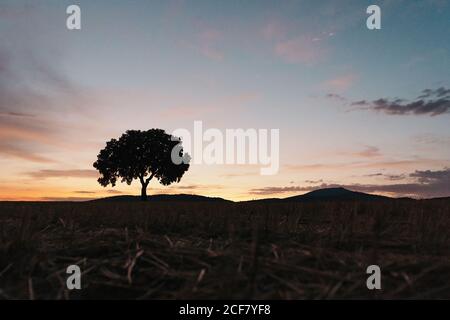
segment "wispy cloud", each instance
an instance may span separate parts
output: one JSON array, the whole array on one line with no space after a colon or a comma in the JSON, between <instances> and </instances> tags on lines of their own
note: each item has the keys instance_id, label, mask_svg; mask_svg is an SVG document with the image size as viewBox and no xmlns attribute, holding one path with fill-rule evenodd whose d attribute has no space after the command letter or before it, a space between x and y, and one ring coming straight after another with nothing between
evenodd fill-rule
<instances>
[{"instance_id":1,"label":"wispy cloud","mask_svg":"<svg viewBox=\"0 0 450 320\"><path fill-rule=\"evenodd\" d=\"M123 192L118 190L110 189L106 191L107 193L112 194L122 194Z\"/></svg>"},{"instance_id":2,"label":"wispy cloud","mask_svg":"<svg viewBox=\"0 0 450 320\"><path fill-rule=\"evenodd\" d=\"M13 145L7 142L2 141L0 144L0 154L7 157L12 157L17 158L28 161L40 163L50 163L54 162L52 159L42 156L36 153L28 148L24 148L17 145Z\"/></svg>"},{"instance_id":3,"label":"wispy cloud","mask_svg":"<svg viewBox=\"0 0 450 320\"><path fill-rule=\"evenodd\" d=\"M224 56L223 51L219 47L218 43L222 36L221 32L215 29L211 28L204 30L199 34L198 38L199 40L198 47L201 53L205 56L213 60L219 61L223 60Z\"/></svg>"},{"instance_id":4,"label":"wispy cloud","mask_svg":"<svg viewBox=\"0 0 450 320\"><path fill-rule=\"evenodd\" d=\"M24 173L29 177L37 179L58 178L98 178L98 173L94 170L78 170L42 170Z\"/></svg>"},{"instance_id":5,"label":"wispy cloud","mask_svg":"<svg viewBox=\"0 0 450 320\"><path fill-rule=\"evenodd\" d=\"M408 174L398 176L399 179L410 179L411 182L388 184L332 184L324 183L317 185L301 186L267 187L250 189L250 194L263 195L273 195L297 192L307 192L324 188L343 187L351 190L370 193L386 193L398 196L407 196L423 198L434 197L443 197L450 196L450 168L444 168L443 170L432 171L432 170L418 171Z\"/></svg>"},{"instance_id":6,"label":"wispy cloud","mask_svg":"<svg viewBox=\"0 0 450 320\"><path fill-rule=\"evenodd\" d=\"M410 159L385 159L374 161L361 161L345 162L323 163L297 164L287 164L282 167L292 171L331 171L347 169L375 169L379 170L384 169L391 169L395 168L399 169L412 168L416 168L426 166L430 167L443 166L447 166L450 162L449 160L445 160L422 158L414 158Z\"/></svg>"},{"instance_id":7,"label":"wispy cloud","mask_svg":"<svg viewBox=\"0 0 450 320\"><path fill-rule=\"evenodd\" d=\"M57 131L53 124L48 120L32 116L20 116L9 113L0 114L0 138L4 141L17 141L48 144L54 144L57 140Z\"/></svg>"},{"instance_id":8,"label":"wispy cloud","mask_svg":"<svg viewBox=\"0 0 450 320\"><path fill-rule=\"evenodd\" d=\"M285 37L287 30L286 31L286 26L281 21L276 19L272 19L264 25L262 29L262 33L263 37L270 40L273 39L279 39Z\"/></svg>"},{"instance_id":9,"label":"wispy cloud","mask_svg":"<svg viewBox=\"0 0 450 320\"><path fill-rule=\"evenodd\" d=\"M362 157L371 158L378 157L382 156L382 155L379 148L374 146L366 146L364 150L360 151L355 153L355 155Z\"/></svg>"},{"instance_id":10,"label":"wispy cloud","mask_svg":"<svg viewBox=\"0 0 450 320\"><path fill-rule=\"evenodd\" d=\"M169 188L172 190L177 190L181 191L190 190L208 190L221 189L225 187L221 185L214 185L194 184L190 184L188 185L175 185Z\"/></svg>"},{"instance_id":11,"label":"wispy cloud","mask_svg":"<svg viewBox=\"0 0 450 320\"><path fill-rule=\"evenodd\" d=\"M203 56L211 60L218 61L222 61L225 56L222 46L223 34L218 30L214 28L209 26L204 26L202 25L198 28L201 29L190 38L192 38L189 42L183 41L181 43L182 46L189 48L194 51L196 51Z\"/></svg>"},{"instance_id":12,"label":"wispy cloud","mask_svg":"<svg viewBox=\"0 0 450 320\"><path fill-rule=\"evenodd\" d=\"M441 145L445 146L446 145L450 145L450 136L441 136L433 134L427 133L423 134L419 134L412 137L413 141L420 144L429 145L431 144L436 145Z\"/></svg>"},{"instance_id":13,"label":"wispy cloud","mask_svg":"<svg viewBox=\"0 0 450 320\"><path fill-rule=\"evenodd\" d=\"M64 56L60 50L64 43L59 43L61 47L56 48L54 41L48 39L58 38L58 32L50 28L44 17L51 13L33 5L18 4L14 6L7 6L3 13L6 24L0 35L2 42L0 49L0 141L0 154L32 162L51 162L44 154L49 148L62 146L61 137L63 133L68 131L68 127L63 122L56 120L64 113L75 111L78 116L85 101L85 90L73 82L60 68Z\"/></svg>"},{"instance_id":14,"label":"wispy cloud","mask_svg":"<svg viewBox=\"0 0 450 320\"><path fill-rule=\"evenodd\" d=\"M325 85L333 90L342 92L348 90L355 82L358 78L356 74L350 73L348 74L344 74L328 80L325 83ZM327 97L331 97L335 98L339 97L342 100L344 100L342 96L334 95L330 96Z\"/></svg>"},{"instance_id":15,"label":"wispy cloud","mask_svg":"<svg viewBox=\"0 0 450 320\"><path fill-rule=\"evenodd\" d=\"M306 192L318 189L321 187L319 186L307 186L303 187L299 186L287 186L285 187L269 187L257 188L251 189L249 193L251 194L260 195L272 195L285 193L300 192ZM325 187L325 184L320 185Z\"/></svg>"},{"instance_id":16,"label":"wispy cloud","mask_svg":"<svg viewBox=\"0 0 450 320\"><path fill-rule=\"evenodd\" d=\"M275 53L286 62L291 63L313 64L323 59L327 52L323 45L316 41L314 41L314 37L308 36L300 36L298 37L278 42L275 46Z\"/></svg>"},{"instance_id":17,"label":"wispy cloud","mask_svg":"<svg viewBox=\"0 0 450 320\"><path fill-rule=\"evenodd\" d=\"M198 189L201 187L198 185L187 185L183 186L175 186L174 189L187 190L191 190Z\"/></svg>"},{"instance_id":18,"label":"wispy cloud","mask_svg":"<svg viewBox=\"0 0 450 320\"><path fill-rule=\"evenodd\" d=\"M373 101L363 100L356 101L350 104L359 108L360 109L364 109L382 112L389 115L426 115L435 116L445 114L450 112L450 90L443 87L436 89L427 89L423 90L421 95L412 101L408 101L405 99L395 99L381 98Z\"/></svg>"},{"instance_id":19,"label":"wispy cloud","mask_svg":"<svg viewBox=\"0 0 450 320\"><path fill-rule=\"evenodd\" d=\"M383 175L387 180L393 181L397 181L406 179L407 175L405 174L388 174L386 175L387 174Z\"/></svg>"},{"instance_id":20,"label":"wispy cloud","mask_svg":"<svg viewBox=\"0 0 450 320\"><path fill-rule=\"evenodd\" d=\"M316 184L323 183L323 179L318 179L320 180L305 180L305 183L312 184ZM289 182L292 184L293 182L294 181Z\"/></svg>"},{"instance_id":21,"label":"wispy cloud","mask_svg":"<svg viewBox=\"0 0 450 320\"><path fill-rule=\"evenodd\" d=\"M410 174L410 177L417 178L418 182L428 184L432 183L441 182L446 183L446 185L448 189L449 192L450 190L450 168L445 168L444 170L434 171L429 170L421 171L420 170L413 172L415 173Z\"/></svg>"},{"instance_id":22,"label":"wispy cloud","mask_svg":"<svg viewBox=\"0 0 450 320\"><path fill-rule=\"evenodd\" d=\"M341 95L339 94L333 93L329 93L325 95L326 98L331 99L337 100L341 102L343 102L347 101L347 99Z\"/></svg>"},{"instance_id":23,"label":"wispy cloud","mask_svg":"<svg viewBox=\"0 0 450 320\"><path fill-rule=\"evenodd\" d=\"M222 177L227 178L238 178L243 177L258 176L259 174L260 173L256 171L254 172L245 172L233 173L229 173L221 175Z\"/></svg>"},{"instance_id":24,"label":"wispy cloud","mask_svg":"<svg viewBox=\"0 0 450 320\"><path fill-rule=\"evenodd\" d=\"M55 201L62 202L60 201L75 202L80 202L93 200L96 198L88 197L42 197L44 198L40 198L40 200L49 201Z\"/></svg>"},{"instance_id":25,"label":"wispy cloud","mask_svg":"<svg viewBox=\"0 0 450 320\"><path fill-rule=\"evenodd\" d=\"M365 145L362 149L355 151L348 151L350 150L331 152L330 155L337 156L350 156L354 158L356 157L359 158L368 158L366 159L375 158L379 158L383 156L383 155L378 147L369 145Z\"/></svg>"}]
</instances>

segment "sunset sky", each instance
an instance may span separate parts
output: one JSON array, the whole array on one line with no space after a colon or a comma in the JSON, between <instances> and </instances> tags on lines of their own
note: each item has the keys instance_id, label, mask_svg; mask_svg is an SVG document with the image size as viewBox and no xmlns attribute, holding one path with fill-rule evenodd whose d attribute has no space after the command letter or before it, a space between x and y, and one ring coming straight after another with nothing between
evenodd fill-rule
<instances>
[{"instance_id":1,"label":"sunset sky","mask_svg":"<svg viewBox=\"0 0 450 320\"><path fill-rule=\"evenodd\" d=\"M306 1L281 0L115 1L16 1L2 0L0 6L0 200L78 200L124 194L140 194L139 182L104 188L97 183L98 176L92 165L100 149L112 138L116 138L129 129L162 128L169 132L178 128L193 129L194 120L202 120L205 128L280 129L280 169L277 175L260 176L260 165L193 165L178 184L165 187L153 180L147 193L188 193L242 200L270 197L286 197L320 188L341 185L353 190L395 196L431 197L450 196L450 0L401 1ZM66 6L77 3L81 8L82 30L70 31L66 28ZM371 4L379 4L382 14L382 30L368 30L366 7Z\"/></svg>"}]
</instances>

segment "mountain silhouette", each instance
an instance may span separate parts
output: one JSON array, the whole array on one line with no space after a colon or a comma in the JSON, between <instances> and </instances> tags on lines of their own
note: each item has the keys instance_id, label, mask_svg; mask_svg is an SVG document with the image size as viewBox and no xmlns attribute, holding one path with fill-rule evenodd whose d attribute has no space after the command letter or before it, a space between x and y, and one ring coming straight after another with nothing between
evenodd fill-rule
<instances>
[{"instance_id":1,"label":"mountain silhouette","mask_svg":"<svg viewBox=\"0 0 450 320\"><path fill-rule=\"evenodd\" d=\"M295 202L300 201L300 202L307 201L315 201L319 200L323 201L330 200L382 200L393 199L385 196L375 195L353 191L340 187L335 188L328 188L316 190L310 192L302 195L294 196L282 199L280 200L285 201Z\"/></svg>"},{"instance_id":2,"label":"mountain silhouette","mask_svg":"<svg viewBox=\"0 0 450 320\"><path fill-rule=\"evenodd\" d=\"M320 189L309 192L305 194L283 198L269 198L257 200L253 200L250 202L303 202L326 201L368 201L391 200L396 200L398 199L385 196L375 195L359 192L349 190L342 187L337 187L335 188L328 188ZM405 199L410 199L408 198L402 198Z\"/></svg>"},{"instance_id":3,"label":"mountain silhouette","mask_svg":"<svg viewBox=\"0 0 450 320\"><path fill-rule=\"evenodd\" d=\"M312 191L305 194L283 198L268 198L256 200L244 201L243 202L273 203L292 202L304 202L327 201L371 201L394 200L412 200L414 199L405 197L399 198L394 198L385 196L369 194L361 192L352 191L341 187L335 188L325 188ZM160 194L156 195L148 196L148 201L153 202L233 202L233 201L218 197L212 197L190 194ZM137 202L141 200L140 196L124 195L110 197L97 199L90 201L97 202ZM450 199L450 198L440 198L443 199Z\"/></svg>"},{"instance_id":4,"label":"mountain silhouette","mask_svg":"<svg viewBox=\"0 0 450 320\"><path fill-rule=\"evenodd\" d=\"M217 197L210 197L197 195L185 194L158 194L154 195L148 196L148 201L153 202L166 202L170 201L177 202L230 202L232 201ZM123 195L119 195L121 196L116 196L96 199L90 201L97 202L141 202L141 196Z\"/></svg>"}]
</instances>

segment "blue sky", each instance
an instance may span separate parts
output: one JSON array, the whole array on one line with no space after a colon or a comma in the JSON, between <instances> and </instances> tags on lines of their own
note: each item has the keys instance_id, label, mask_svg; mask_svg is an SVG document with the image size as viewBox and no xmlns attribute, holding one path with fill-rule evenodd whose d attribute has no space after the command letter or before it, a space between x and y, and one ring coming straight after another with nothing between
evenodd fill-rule
<instances>
[{"instance_id":1,"label":"blue sky","mask_svg":"<svg viewBox=\"0 0 450 320\"><path fill-rule=\"evenodd\" d=\"M447 180L450 154L449 107L439 114L406 112L392 115L394 99L402 99L400 107L414 100L426 89L450 88L450 0L411 1L105 1L3 1L0 7L0 67L4 65L0 88L6 98L0 101L2 139L0 154L5 178L0 188L3 198L76 198L82 194L101 195L105 192L88 171L104 142L126 130L160 127L169 131L176 128L192 128L193 120L202 120L207 127L228 128L279 128L281 137L281 169L279 175L261 178L254 167L217 166L192 168L179 186L192 187L192 192L241 199L265 196L287 196L318 187L338 184L373 192L394 195L406 194L385 185L420 184L414 172L440 171ZM65 7L75 3L81 6L82 30L69 32L65 27ZM366 7L371 4L379 4L382 14L382 30L366 29ZM418 186L407 194L418 197L450 194L444 179L441 189ZM31 127L29 118L11 118L12 111L34 116ZM54 172L36 183L32 172ZM151 186L158 192L178 192L177 185L168 190L155 185ZM138 186L119 186L119 192L134 192ZM372 101L387 99L378 110ZM366 102L362 108L351 104L362 99ZM322 181L312 186L304 181ZM393 181L392 174L404 178Z\"/></svg>"}]
</instances>

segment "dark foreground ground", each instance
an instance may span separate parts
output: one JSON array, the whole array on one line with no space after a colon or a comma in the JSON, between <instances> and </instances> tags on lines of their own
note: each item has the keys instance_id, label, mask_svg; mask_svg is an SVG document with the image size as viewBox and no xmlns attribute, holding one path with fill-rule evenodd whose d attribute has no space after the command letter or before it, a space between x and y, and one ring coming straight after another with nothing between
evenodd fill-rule
<instances>
[{"instance_id":1,"label":"dark foreground ground","mask_svg":"<svg viewBox=\"0 0 450 320\"><path fill-rule=\"evenodd\" d=\"M450 298L450 204L449 200L403 201L373 202L329 202L296 204L220 203L0 203L0 299L15 299L219 299L313 299L360 298L381 299ZM382 291L369 291L366 286L366 267L373 264L380 265L382 273ZM82 290L68 291L66 287L66 267L72 264L78 264L82 270Z\"/></svg>"}]
</instances>

